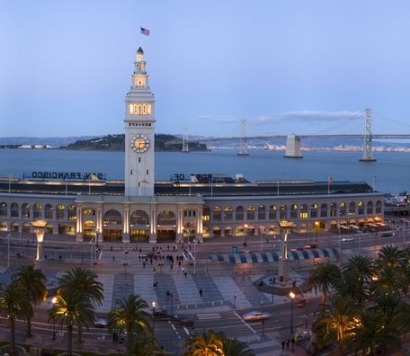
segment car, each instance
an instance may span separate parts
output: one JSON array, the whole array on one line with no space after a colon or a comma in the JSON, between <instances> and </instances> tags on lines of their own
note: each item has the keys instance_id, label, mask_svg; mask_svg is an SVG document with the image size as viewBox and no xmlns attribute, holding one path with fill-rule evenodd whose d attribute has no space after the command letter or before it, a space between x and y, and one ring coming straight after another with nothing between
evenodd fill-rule
<instances>
[{"instance_id":1,"label":"car","mask_svg":"<svg viewBox=\"0 0 410 356\"><path fill-rule=\"evenodd\" d=\"M304 246L304 249L315 249L319 247L318 244L314 243L310 243L312 244L308 244Z\"/></svg>"},{"instance_id":2,"label":"car","mask_svg":"<svg viewBox=\"0 0 410 356\"><path fill-rule=\"evenodd\" d=\"M353 237L344 237L346 238L342 238L342 241L346 242L351 241L355 240L354 239Z\"/></svg>"},{"instance_id":3,"label":"car","mask_svg":"<svg viewBox=\"0 0 410 356\"><path fill-rule=\"evenodd\" d=\"M263 321L271 318L272 316L273 315L267 312L257 311L251 311L242 315L242 319L246 321Z\"/></svg>"},{"instance_id":4,"label":"car","mask_svg":"<svg viewBox=\"0 0 410 356\"><path fill-rule=\"evenodd\" d=\"M107 326L107 320L104 318L99 317L94 320L93 326L97 328L106 328Z\"/></svg>"},{"instance_id":5,"label":"car","mask_svg":"<svg viewBox=\"0 0 410 356\"><path fill-rule=\"evenodd\" d=\"M194 328L194 320L184 316L181 316L175 315L170 321L174 324L179 326L191 328Z\"/></svg>"}]
</instances>

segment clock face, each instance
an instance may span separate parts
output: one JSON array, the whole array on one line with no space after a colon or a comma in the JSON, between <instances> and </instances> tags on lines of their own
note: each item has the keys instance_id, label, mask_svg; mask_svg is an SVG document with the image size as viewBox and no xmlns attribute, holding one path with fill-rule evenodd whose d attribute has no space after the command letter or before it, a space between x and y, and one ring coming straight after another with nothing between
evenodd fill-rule
<instances>
[{"instance_id":1,"label":"clock face","mask_svg":"<svg viewBox=\"0 0 410 356\"><path fill-rule=\"evenodd\" d=\"M131 144L131 146L134 152L143 153L147 151L150 145L149 139L146 136L142 135L137 135L132 139Z\"/></svg>"}]
</instances>

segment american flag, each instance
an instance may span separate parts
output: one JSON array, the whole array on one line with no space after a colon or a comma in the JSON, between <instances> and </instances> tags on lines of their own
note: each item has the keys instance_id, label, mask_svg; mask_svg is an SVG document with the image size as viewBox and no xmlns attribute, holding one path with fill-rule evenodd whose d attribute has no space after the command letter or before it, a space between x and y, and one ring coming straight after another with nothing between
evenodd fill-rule
<instances>
[{"instance_id":1,"label":"american flag","mask_svg":"<svg viewBox=\"0 0 410 356\"><path fill-rule=\"evenodd\" d=\"M139 29L141 30L141 34L148 36L150 35L150 30L146 29L142 27Z\"/></svg>"}]
</instances>

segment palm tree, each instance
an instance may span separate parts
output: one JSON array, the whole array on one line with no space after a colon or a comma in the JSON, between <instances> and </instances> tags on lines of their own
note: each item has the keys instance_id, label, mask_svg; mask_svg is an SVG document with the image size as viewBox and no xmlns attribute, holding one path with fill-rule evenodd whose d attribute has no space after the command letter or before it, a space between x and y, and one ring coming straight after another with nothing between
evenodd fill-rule
<instances>
[{"instance_id":1,"label":"palm tree","mask_svg":"<svg viewBox=\"0 0 410 356\"><path fill-rule=\"evenodd\" d=\"M337 342L340 352L342 349L346 340L350 336L352 328L354 324L354 317L357 310L355 306L354 300L348 297L337 295L333 295L330 299L331 303L324 309L323 309L318 318L313 325L313 330L319 345L323 346L330 343Z\"/></svg>"},{"instance_id":2,"label":"palm tree","mask_svg":"<svg viewBox=\"0 0 410 356\"><path fill-rule=\"evenodd\" d=\"M93 306L88 298L84 298L84 294L78 293L78 291L74 289L59 289L56 297L56 301L53 306L49 311L49 322L55 322L61 326L61 327L66 326L67 330L67 352L69 356L72 356L72 343L73 329L74 325L92 325L95 317Z\"/></svg>"},{"instance_id":3,"label":"palm tree","mask_svg":"<svg viewBox=\"0 0 410 356\"><path fill-rule=\"evenodd\" d=\"M10 354L14 355L16 350L15 349L15 320L18 318L27 319L27 315L28 316L33 314L32 304L26 302L28 297L27 292L15 283L11 281L11 283L5 286L0 286L0 314L4 316L8 320L10 327L11 335L11 339Z\"/></svg>"},{"instance_id":4,"label":"palm tree","mask_svg":"<svg viewBox=\"0 0 410 356\"><path fill-rule=\"evenodd\" d=\"M223 349L223 355L226 356L254 356L255 354L249 347L247 343L241 341L236 339L237 338L231 339L227 338L224 333L220 333L220 336L222 340L223 346L222 351Z\"/></svg>"},{"instance_id":5,"label":"palm tree","mask_svg":"<svg viewBox=\"0 0 410 356\"><path fill-rule=\"evenodd\" d=\"M29 297L27 302L31 303L32 307L39 304L45 300L48 294L46 286L46 277L40 269L36 269L34 265L22 265L13 275L12 279L18 286L27 292ZM31 326L31 315L27 315L26 332L26 337L32 337Z\"/></svg>"},{"instance_id":6,"label":"palm tree","mask_svg":"<svg viewBox=\"0 0 410 356\"><path fill-rule=\"evenodd\" d=\"M331 288L334 287L337 282L341 277L341 273L339 269L335 264L331 263L321 263L315 268L311 271L308 280L308 286L311 290L314 287L319 287L322 291L322 297L321 304L324 305L326 304L326 297Z\"/></svg>"},{"instance_id":7,"label":"palm tree","mask_svg":"<svg viewBox=\"0 0 410 356\"><path fill-rule=\"evenodd\" d=\"M209 330L200 335L194 335L190 337L185 340L185 345L188 349L184 352L184 356L224 356L223 345L223 341L220 335L212 330Z\"/></svg>"},{"instance_id":8,"label":"palm tree","mask_svg":"<svg viewBox=\"0 0 410 356\"><path fill-rule=\"evenodd\" d=\"M126 345L127 349L127 354L131 356L135 341L135 335L142 332L146 335L151 336L154 334L151 326L152 322L152 317L148 310L148 306L145 300L144 300L137 295L129 295L128 297L121 299L117 299L116 303L119 307L110 311L108 315L108 330L120 333L125 330L127 341Z\"/></svg>"},{"instance_id":9,"label":"palm tree","mask_svg":"<svg viewBox=\"0 0 410 356\"><path fill-rule=\"evenodd\" d=\"M103 289L103 284L97 280L98 277L96 273L90 270L79 267L74 267L59 279L59 288L67 290L72 289L81 294L93 304L101 305L104 298ZM78 339L81 344L82 341L82 325L78 323Z\"/></svg>"},{"instance_id":10,"label":"palm tree","mask_svg":"<svg viewBox=\"0 0 410 356\"><path fill-rule=\"evenodd\" d=\"M381 310L372 310L364 309L357 315L357 319L351 331L350 343L355 352L362 351L367 355L374 356L380 348L385 356L386 349L395 350L400 350L401 346L400 336L397 329L391 327L391 325Z\"/></svg>"}]
</instances>

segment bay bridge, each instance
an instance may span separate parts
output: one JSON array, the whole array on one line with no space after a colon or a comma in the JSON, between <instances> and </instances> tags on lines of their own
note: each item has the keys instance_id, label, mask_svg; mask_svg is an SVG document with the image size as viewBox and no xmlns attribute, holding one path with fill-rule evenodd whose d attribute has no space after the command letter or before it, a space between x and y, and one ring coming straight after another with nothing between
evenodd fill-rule
<instances>
[{"instance_id":1,"label":"bay bridge","mask_svg":"<svg viewBox=\"0 0 410 356\"><path fill-rule=\"evenodd\" d=\"M286 141L286 147L285 158L302 158L301 151L301 141L307 139L359 139L363 140L363 155L360 161L377 161L373 156L373 150L372 143L373 139L383 139L406 140L410 139L410 134L399 134L391 133L373 134L372 129L372 113L371 109L365 109L364 114L364 125L365 129L363 134L359 134L355 133L351 134L304 134L298 135L294 134L290 135L265 135L247 136L246 124L247 124L246 120L241 120L241 136L221 137L206 137L190 141L193 142L210 143L215 142L240 142L238 155L248 156L248 141L253 140L267 141L274 140L282 140ZM188 136L185 131L183 138L183 151L189 151Z\"/></svg>"}]
</instances>

